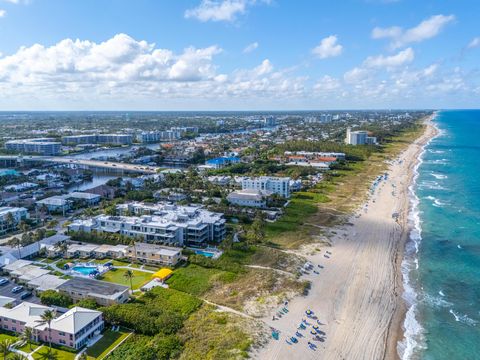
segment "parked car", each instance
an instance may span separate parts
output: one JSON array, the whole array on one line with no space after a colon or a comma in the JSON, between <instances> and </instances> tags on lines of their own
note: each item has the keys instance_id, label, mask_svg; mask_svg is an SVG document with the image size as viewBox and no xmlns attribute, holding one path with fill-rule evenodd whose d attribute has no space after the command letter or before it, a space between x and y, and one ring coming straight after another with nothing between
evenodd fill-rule
<instances>
[{"instance_id":1,"label":"parked car","mask_svg":"<svg viewBox=\"0 0 480 360\"><path fill-rule=\"evenodd\" d=\"M13 293L17 293L23 290L23 286L14 286L16 287L12 288L11 292Z\"/></svg>"},{"instance_id":2,"label":"parked car","mask_svg":"<svg viewBox=\"0 0 480 360\"><path fill-rule=\"evenodd\" d=\"M25 292L20 295L20 299L23 300L31 296L32 296L32 292L28 291Z\"/></svg>"},{"instance_id":3,"label":"parked car","mask_svg":"<svg viewBox=\"0 0 480 360\"><path fill-rule=\"evenodd\" d=\"M7 284L9 281L8 279L4 278L0 278L0 286Z\"/></svg>"}]
</instances>

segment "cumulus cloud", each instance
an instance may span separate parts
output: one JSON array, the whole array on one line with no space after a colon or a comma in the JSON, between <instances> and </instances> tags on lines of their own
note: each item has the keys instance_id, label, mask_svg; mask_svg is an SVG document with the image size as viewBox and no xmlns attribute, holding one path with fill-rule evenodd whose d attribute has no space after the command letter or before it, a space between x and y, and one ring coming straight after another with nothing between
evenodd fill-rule
<instances>
[{"instance_id":1,"label":"cumulus cloud","mask_svg":"<svg viewBox=\"0 0 480 360\"><path fill-rule=\"evenodd\" d=\"M326 58L339 56L343 50L343 46L337 43L338 39L336 35L331 35L327 37L322 39L319 45L315 47L311 52L321 59L325 59Z\"/></svg>"},{"instance_id":2,"label":"cumulus cloud","mask_svg":"<svg viewBox=\"0 0 480 360\"><path fill-rule=\"evenodd\" d=\"M391 47L394 49L413 43L420 42L437 36L445 26L455 20L455 15L448 15L448 16L440 14L441 15L435 15L423 21L416 26L408 29L402 29L401 27L395 26L387 28L383 28L377 27L372 30L372 38L376 39L387 38L391 39Z\"/></svg>"},{"instance_id":3,"label":"cumulus cloud","mask_svg":"<svg viewBox=\"0 0 480 360\"><path fill-rule=\"evenodd\" d=\"M467 48L471 49L476 48L480 46L480 37L475 37L475 38L471 40L469 44L468 43Z\"/></svg>"},{"instance_id":4,"label":"cumulus cloud","mask_svg":"<svg viewBox=\"0 0 480 360\"><path fill-rule=\"evenodd\" d=\"M178 53L168 49L162 49L149 42L136 40L125 34L119 34L101 43L84 40L76 40L66 39L48 47L38 44L20 48L17 52L0 58L0 91L3 95L0 101L0 107L12 106L14 101L32 104L34 100L42 104L54 101L63 105L83 101L91 107L100 102L125 101L129 103L137 101L167 100L174 101L198 101L241 98L256 99L265 98L269 100L301 97L304 93L306 78L293 75L288 70L276 69L270 60L266 59L256 66L249 69L237 69L228 74L220 73L215 62L216 57L222 50L216 45L203 48L189 47Z\"/></svg>"},{"instance_id":5,"label":"cumulus cloud","mask_svg":"<svg viewBox=\"0 0 480 360\"><path fill-rule=\"evenodd\" d=\"M401 51L394 55L388 56L381 55L369 57L364 61L364 65L368 67L385 67L389 68L401 66L411 62L414 60L414 52L412 48L408 48L402 51Z\"/></svg>"},{"instance_id":6,"label":"cumulus cloud","mask_svg":"<svg viewBox=\"0 0 480 360\"><path fill-rule=\"evenodd\" d=\"M258 42L254 42L248 45L243 49L243 53L248 53L252 52L258 48L259 47L259 43Z\"/></svg>"},{"instance_id":7,"label":"cumulus cloud","mask_svg":"<svg viewBox=\"0 0 480 360\"><path fill-rule=\"evenodd\" d=\"M184 15L186 19L193 18L203 22L213 21L216 22L232 22L236 20L239 15L246 14L247 8L259 2L270 3L270 0L202 0L198 6L194 8L186 10Z\"/></svg>"},{"instance_id":8,"label":"cumulus cloud","mask_svg":"<svg viewBox=\"0 0 480 360\"><path fill-rule=\"evenodd\" d=\"M6 15L6 11L2 9L0 9L0 18L4 17Z\"/></svg>"},{"instance_id":9,"label":"cumulus cloud","mask_svg":"<svg viewBox=\"0 0 480 360\"><path fill-rule=\"evenodd\" d=\"M171 51L166 49L157 49L154 44L150 44L145 41L138 41L125 34L119 34L106 41L98 44L88 41L65 39L50 47L37 44L30 47L22 47L14 54L0 59L0 80L20 83L40 83L50 81L75 81L81 83L92 81L111 81L116 82L138 80L162 80L193 81L212 78L215 74L215 67L212 61L213 56L222 51L216 46L198 49L192 47L186 49L180 54L175 54Z\"/></svg>"}]
</instances>

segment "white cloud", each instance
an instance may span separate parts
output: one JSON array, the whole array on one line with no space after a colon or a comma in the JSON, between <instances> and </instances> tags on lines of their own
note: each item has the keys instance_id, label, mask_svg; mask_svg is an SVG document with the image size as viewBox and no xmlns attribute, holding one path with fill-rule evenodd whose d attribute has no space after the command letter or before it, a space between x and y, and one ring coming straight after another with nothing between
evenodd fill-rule
<instances>
[{"instance_id":1,"label":"white cloud","mask_svg":"<svg viewBox=\"0 0 480 360\"><path fill-rule=\"evenodd\" d=\"M185 18L194 18L202 22L213 21L217 22L222 21L230 22L235 20L237 16L245 13L247 6L255 2L252 0L202 0L200 4L196 7L185 11Z\"/></svg>"},{"instance_id":2,"label":"white cloud","mask_svg":"<svg viewBox=\"0 0 480 360\"><path fill-rule=\"evenodd\" d=\"M4 17L6 15L6 11L2 9L0 9L0 18Z\"/></svg>"},{"instance_id":3,"label":"white cloud","mask_svg":"<svg viewBox=\"0 0 480 360\"><path fill-rule=\"evenodd\" d=\"M248 45L243 49L243 53L248 53L252 52L258 48L259 47L259 43L258 42L254 42Z\"/></svg>"},{"instance_id":4,"label":"white cloud","mask_svg":"<svg viewBox=\"0 0 480 360\"><path fill-rule=\"evenodd\" d=\"M437 36L444 27L455 20L455 15L449 15L447 16L439 14L441 15L435 15L423 21L416 26L405 30L397 26L386 28L375 27L372 31L372 35L373 39L388 38L392 39L391 47L395 49L406 45L412 43L420 42Z\"/></svg>"},{"instance_id":5,"label":"white cloud","mask_svg":"<svg viewBox=\"0 0 480 360\"><path fill-rule=\"evenodd\" d=\"M336 35L332 35L322 39L319 45L315 47L311 52L321 59L338 56L342 53L343 49L342 45L337 43L338 39Z\"/></svg>"},{"instance_id":6,"label":"white cloud","mask_svg":"<svg viewBox=\"0 0 480 360\"><path fill-rule=\"evenodd\" d=\"M414 52L412 48L408 48L402 51L401 51L395 55L387 56L382 55L369 57L363 62L366 67L384 67L389 68L401 66L411 62L414 60Z\"/></svg>"},{"instance_id":7,"label":"white cloud","mask_svg":"<svg viewBox=\"0 0 480 360\"><path fill-rule=\"evenodd\" d=\"M20 0L4 0L2 1L8 2L14 4L19 4L20 2Z\"/></svg>"},{"instance_id":8,"label":"white cloud","mask_svg":"<svg viewBox=\"0 0 480 360\"><path fill-rule=\"evenodd\" d=\"M468 44L467 48L471 49L474 48L479 47L480 45L480 37L475 37L475 38L471 40L472 41Z\"/></svg>"},{"instance_id":9,"label":"white cloud","mask_svg":"<svg viewBox=\"0 0 480 360\"><path fill-rule=\"evenodd\" d=\"M84 103L86 108L92 108L103 102L121 104L118 106L140 102L147 102L147 108L161 100L171 106L176 101L184 101L180 107L208 100L219 106L217 100L250 99L272 101L276 99L299 98L304 95L306 78L292 75L290 70L276 70L269 59L265 59L257 66L250 69L237 69L228 74L220 73L214 61L216 57L222 50L216 46L201 48L188 47L178 54L168 49L158 48L155 44L136 40L125 34L119 34L101 43L84 40L65 39L49 47L38 44L27 47L22 47L15 53L0 58L0 91L3 95L0 99L0 108L12 107L15 103L42 104L55 103L57 107L77 107Z\"/></svg>"}]
</instances>

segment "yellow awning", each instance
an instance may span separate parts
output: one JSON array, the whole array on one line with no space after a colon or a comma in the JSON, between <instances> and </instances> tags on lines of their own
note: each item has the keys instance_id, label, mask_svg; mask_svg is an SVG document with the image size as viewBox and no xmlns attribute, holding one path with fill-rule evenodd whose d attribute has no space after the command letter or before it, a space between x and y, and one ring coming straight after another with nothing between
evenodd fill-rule
<instances>
[{"instance_id":1,"label":"yellow awning","mask_svg":"<svg viewBox=\"0 0 480 360\"><path fill-rule=\"evenodd\" d=\"M163 268L156 272L157 273L152 274L152 278L157 278L163 281L164 280L168 278L173 272L172 270L165 268Z\"/></svg>"}]
</instances>

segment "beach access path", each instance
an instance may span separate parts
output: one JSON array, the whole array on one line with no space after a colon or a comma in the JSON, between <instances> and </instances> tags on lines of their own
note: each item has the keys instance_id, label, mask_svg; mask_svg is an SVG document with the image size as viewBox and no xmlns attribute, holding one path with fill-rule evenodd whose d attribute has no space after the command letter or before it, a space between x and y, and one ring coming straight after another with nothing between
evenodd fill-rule
<instances>
[{"instance_id":1,"label":"beach access path","mask_svg":"<svg viewBox=\"0 0 480 360\"><path fill-rule=\"evenodd\" d=\"M436 129L426 120L427 127L423 135L413 143L395 160L389 166L387 179L382 179L369 196L368 201L351 218L347 224L335 229L336 235L332 238L333 246L323 248L321 252L307 257L317 268L318 274L311 272L303 277L311 281L312 287L309 295L293 299L288 306L289 312L277 320L272 320L272 314L262 320L280 331L280 340L271 339L267 345L251 355L255 358L265 360L294 359L334 359L359 360L398 359L397 344L403 335L402 327L405 311L402 298L402 281L400 268L406 239L409 231L407 222L409 206L408 188L413 178L414 169L424 144L435 135ZM302 319L306 319L306 309L312 310L322 324L319 329L325 333L324 342L312 340L311 327L299 332L304 336L298 338L298 344L288 344L286 340L294 335ZM315 344L316 350L310 349L308 345L309 341Z\"/></svg>"}]
</instances>

